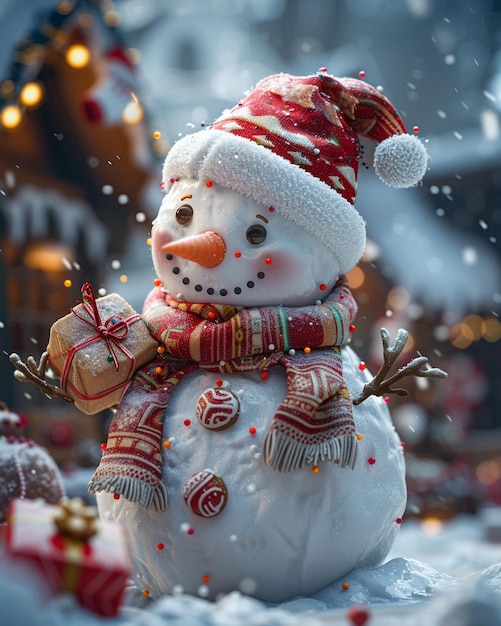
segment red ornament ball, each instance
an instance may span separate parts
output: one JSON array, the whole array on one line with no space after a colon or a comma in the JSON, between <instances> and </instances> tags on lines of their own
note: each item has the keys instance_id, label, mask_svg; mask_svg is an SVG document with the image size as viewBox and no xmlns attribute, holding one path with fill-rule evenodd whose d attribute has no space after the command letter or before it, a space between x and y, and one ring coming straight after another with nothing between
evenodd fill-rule
<instances>
[{"instance_id":1,"label":"red ornament ball","mask_svg":"<svg viewBox=\"0 0 501 626\"><path fill-rule=\"evenodd\" d=\"M22 435L23 430L26 420L18 414L10 411L6 408L0 410L0 525L7 520L9 506L11 501L16 498L34 500L41 497L49 504L56 504L65 494L64 486L61 474L55 461L46 449Z\"/></svg>"},{"instance_id":2,"label":"red ornament ball","mask_svg":"<svg viewBox=\"0 0 501 626\"><path fill-rule=\"evenodd\" d=\"M196 415L199 422L205 428L216 431L228 428L234 424L238 418L240 409L239 402L235 395L228 390L222 387L223 381L217 379L215 388L209 388L200 395L197 401L196 408Z\"/></svg>"},{"instance_id":3,"label":"red ornament ball","mask_svg":"<svg viewBox=\"0 0 501 626\"><path fill-rule=\"evenodd\" d=\"M193 475L184 482L182 490L183 499L190 510L197 515L202 517L209 518L219 515L223 510L227 504L228 494L226 486L222 478L216 475L211 470L204 470Z\"/></svg>"}]
</instances>

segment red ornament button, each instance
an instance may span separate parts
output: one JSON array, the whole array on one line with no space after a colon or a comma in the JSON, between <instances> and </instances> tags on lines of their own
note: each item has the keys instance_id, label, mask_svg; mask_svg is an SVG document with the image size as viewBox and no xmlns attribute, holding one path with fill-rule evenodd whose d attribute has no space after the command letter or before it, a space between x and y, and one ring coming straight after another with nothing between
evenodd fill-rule
<instances>
[{"instance_id":1,"label":"red ornament button","mask_svg":"<svg viewBox=\"0 0 501 626\"><path fill-rule=\"evenodd\" d=\"M216 475L210 470L205 470L193 475L184 482L182 490L182 494L185 502L192 512L202 517L208 518L216 516L221 513L227 504L228 494L226 486L222 478Z\"/></svg>"},{"instance_id":2,"label":"red ornament button","mask_svg":"<svg viewBox=\"0 0 501 626\"><path fill-rule=\"evenodd\" d=\"M213 389L208 389L201 394L197 401L196 410L196 415L201 425L210 430L218 431L228 428L234 424L238 418L240 409L238 400L235 395L228 390L222 387L217 387Z\"/></svg>"}]
</instances>

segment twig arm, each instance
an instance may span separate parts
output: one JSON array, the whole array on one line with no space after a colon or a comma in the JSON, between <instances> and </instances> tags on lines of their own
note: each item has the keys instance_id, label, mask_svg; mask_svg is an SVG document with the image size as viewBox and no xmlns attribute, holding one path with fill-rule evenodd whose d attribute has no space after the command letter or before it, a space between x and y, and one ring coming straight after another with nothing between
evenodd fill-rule
<instances>
[{"instance_id":1,"label":"twig arm","mask_svg":"<svg viewBox=\"0 0 501 626\"><path fill-rule=\"evenodd\" d=\"M410 376L414 376L428 378L446 378L448 374L439 368L427 367L429 364L428 358L424 356L417 357L413 359L406 365L398 369L396 373L389 377L385 378L393 365L403 350L408 338L408 334L404 329L399 329L393 346L390 345L390 336L387 330L383 328L380 330L383 345L384 361L380 368L372 380L365 384L360 395L353 399L353 404L358 405L372 395L379 396L386 394L397 395L401 397L408 395L408 392L402 388L393 388L392 385L403 378Z\"/></svg>"},{"instance_id":2,"label":"twig arm","mask_svg":"<svg viewBox=\"0 0 501 626\"><path fill-rule=\"evenodd\" d=\"M43 352L38 363L32 356L28 357L25 364L17 353L12 353L9 357L10 362L15 366L14 377L21 382L30 382L36 385L47 396L51 398L59 398L71 403L75 401L56 385L49 383L45 378L45 374L48 358L48 352Z\"/></svg>"}]
</instances>

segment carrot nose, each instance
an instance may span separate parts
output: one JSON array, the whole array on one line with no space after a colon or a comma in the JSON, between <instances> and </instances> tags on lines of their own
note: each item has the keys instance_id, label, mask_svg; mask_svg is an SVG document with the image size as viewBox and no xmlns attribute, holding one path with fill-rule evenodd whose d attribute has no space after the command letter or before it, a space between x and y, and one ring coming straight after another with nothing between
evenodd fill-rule
<instances>
[{"instance_id":1,"label":"carrot nose","mask_svg":"<svg viewBox=\"0 0 501 626\"><path fill-rule=\"evenodd\" d=\"M225 256L226 248L225 242L222 236L215 232L211 231L206 232L170 242L162 246L162 250L180 257L197 263L206 268L213 268L220 264Z\"/></svg>"}]
</instances>

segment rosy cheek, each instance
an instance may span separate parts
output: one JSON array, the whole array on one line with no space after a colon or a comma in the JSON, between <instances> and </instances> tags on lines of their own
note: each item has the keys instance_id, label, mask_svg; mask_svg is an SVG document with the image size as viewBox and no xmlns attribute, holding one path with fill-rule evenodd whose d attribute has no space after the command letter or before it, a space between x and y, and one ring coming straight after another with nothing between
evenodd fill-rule
<instances>
[{"instance_id":1,"label":"rosy cheek","mask_svg":"<svg viewBox=\"0 0 501 626\"><path fill-rule=\"evenodd\" d=\"M268 276L283 276L284 272L289 273L301 267L302 262L296 255L288 253L286 250L277 250L272 253L264 254L259 257L254 263L254 268L258 271L264 272Z\"/></svg>"}]
</instances>

